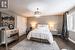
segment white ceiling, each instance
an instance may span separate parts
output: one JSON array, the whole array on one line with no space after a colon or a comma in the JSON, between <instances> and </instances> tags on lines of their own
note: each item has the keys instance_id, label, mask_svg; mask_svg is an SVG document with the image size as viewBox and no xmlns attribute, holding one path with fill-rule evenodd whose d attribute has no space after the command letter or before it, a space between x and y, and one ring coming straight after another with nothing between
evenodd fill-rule
<instances>
[{"instance_id":1,"label":"white ceiling","mask_svg":"<svg viewBox=\"0 0 75 50\"><path fill-rule=\"evenodd\" d=\"M75 6L75 0L9 0L9 7L8 11L13 13L16 14L17 14L28 17L30 16L34 16L34 11L36 11L36 8L39 8L39 10L41 13L41 15L52 15L62 13L70 9L74 6Z\"/></svg>"}]
</instances>

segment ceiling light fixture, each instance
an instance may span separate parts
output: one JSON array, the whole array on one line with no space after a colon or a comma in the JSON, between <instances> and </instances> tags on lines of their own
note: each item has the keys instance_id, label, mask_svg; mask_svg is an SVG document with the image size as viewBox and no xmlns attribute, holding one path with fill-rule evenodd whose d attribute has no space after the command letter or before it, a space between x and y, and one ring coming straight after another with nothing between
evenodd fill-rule
<instances>
[{"instance_id":1,"label":"ceiling light fixture","mask_svg":"<svg viewBox=\"0 0 75 50\"><path fill-rule=\"evenodd\" d=\"M40 17L41 12L39 12L39 8L37 8L37 9L34 13L35 18L36 17Z\"/></svg>"}]
</instances>

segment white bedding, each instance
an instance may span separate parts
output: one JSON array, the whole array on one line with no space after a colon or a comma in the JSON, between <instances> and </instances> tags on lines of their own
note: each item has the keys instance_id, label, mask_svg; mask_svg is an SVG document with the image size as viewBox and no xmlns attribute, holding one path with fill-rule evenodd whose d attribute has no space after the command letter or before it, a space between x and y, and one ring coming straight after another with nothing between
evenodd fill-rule
<instances>
[{"instance_id":1,"label":"white bedding","mask_svg":"<svg viewBox=\"0 0 75 50\"><path fill-rule=\"evenodd\" d=\"M30 39L31 37L43 39L47 39L51 44L53 41L53 37L51 33L48 28L46 28L42 27L44 28L37 28L33 30L28 34L27 39Z\"/></svg>"}]
</instances>

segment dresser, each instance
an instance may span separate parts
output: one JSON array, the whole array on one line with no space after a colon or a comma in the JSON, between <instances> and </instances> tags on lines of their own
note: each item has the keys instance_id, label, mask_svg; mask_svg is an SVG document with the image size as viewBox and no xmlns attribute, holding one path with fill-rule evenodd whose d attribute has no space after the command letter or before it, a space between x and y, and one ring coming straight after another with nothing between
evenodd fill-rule
<instances>
[{"instance_id":1,"label":"dresser","mask_svg":"<svg viewBox=\"0 0 75 50\"><path fill-rule=\"evenodd\" d=\"M13 30L1 30L1 34L0 32L1 36L1 44L5 44L7 40L7 43L9 43L15 40L19 40L19 30L15 29L11 29Z\"/></svg>"}]
</instances>

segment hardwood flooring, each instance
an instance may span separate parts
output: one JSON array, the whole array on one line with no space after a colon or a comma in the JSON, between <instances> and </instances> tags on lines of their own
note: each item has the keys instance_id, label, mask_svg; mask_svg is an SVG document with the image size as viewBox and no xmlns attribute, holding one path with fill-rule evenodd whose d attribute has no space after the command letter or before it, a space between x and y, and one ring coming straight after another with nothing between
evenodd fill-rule
<instances>
[{"instance_id":1,"label":"hardwood flooring","mask_svg":"<svg viewBox=\"0 0 75 50\"><path fill-rule=\"evenodd\" d=\"M53 36L55 41L57 42L60 48L60 49L64 49L75 50L75 44L72 43L72 42L64 40L60 37L58 36ZM20 37L20 39L8 44L8 48L10 48L17 44L18 43L26 38L26 35L24 35ZM1 45L0 48L0 50L6 50L5 47L5 45Z\"/></svg>"},{"instance_id":2,"label":"hardwood flooring","mask_svg":"<svg viewBox=\"0 0 75 50\"><path fill-rule=\"evenodd\" d=\"M61 50L62 49L66 49L71 50L75 50L75 44L67 40L65 40L58 36L54 36L54 39L58 44Z\"/></svg>"}]
</instances>

